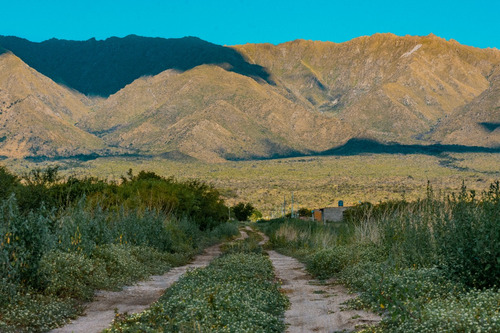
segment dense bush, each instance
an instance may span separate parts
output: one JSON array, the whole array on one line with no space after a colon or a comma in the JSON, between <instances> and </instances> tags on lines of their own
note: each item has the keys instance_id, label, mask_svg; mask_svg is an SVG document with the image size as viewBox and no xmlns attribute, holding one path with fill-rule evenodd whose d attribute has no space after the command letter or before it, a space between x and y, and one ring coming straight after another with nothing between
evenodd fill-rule
<instances>
[{"instance_id":1,"label":"dense bush","mask_svg":"<svg viewBox=\"0 0 500 333\"><path fill-rule=\"evenodd\" d=\"M39 283L38 274L38 267L41 256L55 245L55 239L51 237L49 229L52 222L43 209L40 214L35 212L31 212L26 215L22 215L19 211L15 197L12 196L7 200L0 202L0 277L14 283L35 286Z\"/></svg>"},{"instance_id":2,"label":"dense bush","mask_svg":"<svg viewBox=\"0 0 500 333\"><path fill-rule=\"evenodd\" d=\"M4 333L45 332L57 325L61 325L68 321L68 319L76 317L82 310L75 301L71 299L62 299L52 295L46 295L35 293L25 293L16 297L11 303L1 308L0 327L0 332Z\"/></svg>"},{"instance_id":3,"label":"dense bush","mask_svg":"<svg viewBox=\"0 0 500 333\"><path fill-rule=\"evenodd\" d=\"M439 265L443 267L452 276L458 276L460 280L468 285L481 288L499 286L500 280L500 183L496 182L490 186L489 192L484 193L483 198L477 199L474 192L467 192L465 186L457 197L453 196L448 200L449 212L441 219L434 221L434 227L435 247L438 254Z\"/></svg>"},{"instance_id":4,"label":"dense bush","mask_svg":"<svg viewBox=\"0 0 500 333\"><path fill-rule=\"evenodd\" d=\"M411 318L419 318L421 308L432 299L455 297L466 291L464 286L448 279L442 270L435 268L408 268L400 270L396 270L384 263L368 265L364 263L357 267L353 266L341 273L340 280L357 290L364 290L359 298L353 303L360 307L382 310L385 309L391 316L391 327L399 326L402 322Z\"/></svg>"},{"instance_id":5,"label":"dense bush","mask_svg":"<svg viewBox=\"0 0 500 333\"><path fill-rule=\"evenodd\" d=\"M235 218L239 221L245 221L249 220L250 216L257 210L251 205L253 204L240 202L231 208L234 213Z\"/></svg>"},{"instance_id":6,"label":"dense bush","mask_svg":"<svg viewBox=\"0 0 500 333\"><path fill-rule=\"evenodd\" d=\"M367 209L365 204L358 210L354 208L352 215L358 216L359 220L350 222L358 226L361 220L375 225L380 235L380 243L395 264L402 267L427 267L436 266L441 268L452 277L456 277L463 283L471 287L492 287L500 284L500 216L500 184L496 182L478 198L474 191L468 192L464 185L458 195L452 195L446 198L436 198L429 188L427 198L413 203L406 202L377 205Z\"/></svg>"},{"instance_id":7,"label":"dense bush","mask_svg":"<svg viewBox=\"0 0 500 333\"><path fill-rule=\"evenodd\" d=\"M108 278L103 265L96 265L94 261L80 253L69 253L57 251L53 251L48 253L42 258L40 266L40 274L43 276L46 287L44 292L63 298L69 297L83 300L87 300L91 298L95 288L104 286L101 284Z\"/></svg>"},{"instance_id":8,"label":"dense bush","mask_svg":"<svg viewBox=\"0 0 500 333\"><path fill-rule=\"evenodd\" d=\"M228 220L228 209L221 198L218 190L211 186L197 180L179 182L172 178L164 178L150 172L142 171L135 177L130 169L127 178L123 177L121 185L110 184L101 191L97 192L90 199L106 209L118 209L122 208L136 210L154 210L180 217L188 218L196 222L202 230L213 228L222 222Z\"/></svg>"},{"instance_id":9,"label":"dense bush","mask_svg":"<svg viewBox=\"0 0 500 333\"><path fill-rule=\"evenodd\" d=\"M18 177L10 173L5 167L1 166L0 167L0 200L6 199L7 198L15 191L16 187L20 185Z\"/></svg>"},{"instance_id":10,"label":"dense bush","mask_svg":"<svg viewBox=\"0 0 500 333\"><path fill-rule=\"evenodd\" d=\"M46 208L60 210L70 206L85 196L94 193L102 191L111 184L104 181L93 177L86 177L80 178L73 176L69 176L66 180L58 174L58 167L49 167L43 170L41 169L35 169L22 176L22 186L17 186L13 192L17 196L19 207L22 212L27 212L38 209L42 206Z\"/></svg>"},{"instance_id":11,"label":"dense bush","mask_svg":"<svg viewBox=\"0 0 500 333\"><path fill-rule=\"evenodd\" d=\"M90 299L97 288L115 288L152 274L161 274L172 266L184 264L201 249L238 232L235 223L227 223L227 210L217 190L199 181L178 182L170 178L164 178L150 172L142 172L135 176L130 172L121 185L92 178L79 179L75 177L64 179L58 176L57 168L34 170L21 179L0 168L0 293L0 331L35 331L52 326L77 313L76 303L65 299L81 301ZM32 304L46 303L46 309L60 309L61 315L47 313L47 317L36 321L37 312ZM65 306L58 307L50 302L58 302Z\"/></svg>"},{"instance_id":12,"label":"dense bush","mask_svg":"<svg viewBox=\"0 0 500 333\"><path fill-rule=\"evenodd\" d=\"M153 210L174 215L179 218L185 217L197 222L202 230L212 228L228 219L228 209L221 198L219 191L212 186L198 180L177 181L173 177L168 178L162 177L152 172L141 171L136 176L130 169L127 175L122 177L122 183L109 182L93 177L80 177L70 176L66 178L59 176L58 167L49 167L45 169L35 169L20 178L9 173L5 168L0 166L0 200L15 194L19 210L24 213L44 207L49 211L53 209L62 210L73 205L84 197L89 198L88 202L92 205L101 207L106 210Z\"/></svg>"},{"instance_id":13,"label":"dense bush","mask_svg":"<svg viewBox=\"0 0 500 333\"><path fill-rule=\"evenodd\" d=\"M475 290L463 294L458 297L445 299L437 298L432 300L421 309L418 318L410 318L400 325L393 328L394 332L402 333L411 332L442 332L446 333L465 332L481 332L494 333L500 331L500 290L495 289L481 291Z\"/></svg>"},{"instance_id":14,"label":"dense bush","mask_svg":"<svg viewBox=\"0 0 500 333\"><path fill-rule=\"evenodd\" d=\"M319 279L326 279L334 277L338 273L360 262L367 263L377 263L383 261L386 257L384 254L382 249L372 244L350 244L348 245L339 245L328 248L315 251L307 258L306 266L309 271Z\"/></svg>"},{"instance_id":15,"label":"dense bush","mask_svg":"<svg viewBox=\"0 0 500 333\"><path fill-rule=\"evenodd\" d=\"M320 279L324 279L332 277L337 273L338 273L346 266L349 259L349 254L345 253L346 247L341 246L332 248L321 250L312 254L307 263L307 269L317 277Z\"/></svg>"},{"instance_id":16,"label":"dense bush","mask_svg":"<svg viewBox=\"0 0 500 333\"><path fill-rule=\"evenodd\" d=\"M302 207L297 211L298 216L303 217L310 217L312 213L311 214L311 209L306 208Z\"/></svg>"}]
</instances>

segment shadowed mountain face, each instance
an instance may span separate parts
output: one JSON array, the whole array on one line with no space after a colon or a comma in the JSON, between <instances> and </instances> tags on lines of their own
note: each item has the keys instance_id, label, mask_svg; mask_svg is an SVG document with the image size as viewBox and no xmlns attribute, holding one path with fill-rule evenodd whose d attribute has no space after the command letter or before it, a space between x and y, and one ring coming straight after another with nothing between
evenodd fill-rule
<instances>
[{"instance_id":1,"label":"shadowed mountain face","mask_svg":"<svg viewBox=\"0 0 500 333\"><path fill-rule=\"evenodd\" d=\"M108 96L115 93L124 87L142 76L158 74L168 69L185 71L204 64L212 64L217 65L227 70L259 80L272 83L266 70L261 66L249 63L234 49L213 44L194 37L188 37L177 39L150 38L131 35L124 38L113 37L102 41L92 39L85 41L73 41L53 39L38 43L31 42L22 38L0 36L0 47L11 51L31 67L58 83L65 85L87 95Z\"/></svg>"},{"instance_id":2,"label":"shadowed mountain face","mask_svg":"<svg viewBox=\"0 0 500 333\"><path fill-rule=\"evenodd\" d=\"M348 156L362 154L418 154L435 155L443 153L500 153L500 147L493 148L476 146L450 145L437 144L425 145L404 145L396 143L381 143L374 140L361 138L355 138L350 140L344 145L322 152L318 155Z\"/></svg>"},{"instance_id":3,"label":"shadowed mountain face","mask_svg":"<svg viewBox=\"0 0 500 333\"><path fill-rule=\"evenodd\" d=\"M10 52L0 64L0 107L6 110L0 120L0 155L21 157L94 156L104 153L189 159L217 162L228 160L257 159L303 155L377 153L432 154L451 152L497 152L500 144L500 50L469 47L431 35L399 37L391 34L378 34L370 37L361 37L341 44L298 40L278 45L252 44L230 47L218 46L192 37L179 39L144 38L135 36L81 42L53 40L35 44L15 37L0 37L0 48L9 49L32 65L32 69ZM84 93L101 95L106 98L87 97L53 82L63 83Z\"/></svg>"},{"instance_id":4,"label":"shadowed mountain face","mask_svg":"<svg viewBox=\"0 0 500 333\"><path fill-rule=\"evenodd\" d=\"M482 122L478 124L482 125L487 131L492 132L496 130L498 128L500 128L500 123L486 122Z\"/></svg>"}]
</instances>

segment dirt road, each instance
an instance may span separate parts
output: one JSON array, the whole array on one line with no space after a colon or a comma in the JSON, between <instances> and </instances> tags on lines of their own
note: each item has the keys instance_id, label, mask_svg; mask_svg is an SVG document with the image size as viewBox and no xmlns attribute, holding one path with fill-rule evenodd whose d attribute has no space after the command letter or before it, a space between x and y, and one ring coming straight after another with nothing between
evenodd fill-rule
<instances>
[{"instance_id":1,"label":"dirt road","mask_svg":"<svg viewBox=\"0 0 500 333\"><path fill-rule=\"evenodd\" d=\"M159 298L164 292L168 288L175 282L189 269L200 267L205 267L213 259L220 254L220 245L207 248L202 254L198 255L192 263L184 266L174 268L163 275L159 276L152 276L149 280L141 282L135 285L125 287L119 292L99 291L96 295L95 300L86 306L85 315L78 318L66 326L50 331L53 333L87 333L100 332L110 325L115 316L115 310L120 313L137 313L143 311Z\"/></svg>"},{"instance_id":2,"label":"dirt road","mask_svg":"<svg viewBox=\"0 0 500 333\"><path fill-rule=\"evenodd\" d=\"M314 279L306 272L304 264L293 258L282 255L274 251L268 251L270 257L276 270L277 277L282 280L282 288L290 300L291 306L285 313L285 322L289 325L286 332L293 333L304 332L324 332L351 331L360 325L375 324L380 321L380 317L375 314L364 311L352 310L342 310L343 303L355 296L349 294L346 288L340 285L334 284L322 284L318 281Z\"/></svg>"},{"instance_id":3,"label":"dirt road","mask_svg":"<svg viewBox=\"0 0 500 333\"><path fill-rule=\"evenodd\" d=\"M364 311L342 310L342 303L353 297L343 286L332 284L321 284L306 272L304 264L293 258L278 253L274 251L267 251L275 269L277 277L282 280L282 286L290 300L292 306L285 312L285 321L288 325L287 332L291 333L304 332L323 332L352 331L359 325L374 324L381 320L379 316ZM51 331L55 333L86 333L99 332L108 327L114 318L115 312L131 314L141 312L154 302L175 282L189 269L207 266L209 262L221 253L219 245L208 248L189 265L174 268L162 276L152 276L150 280L141 282L133 286L124 287L122 291L116 292L101 291L96 295L96 299L87 305L86 315L61 328ZM241 239L249 237L245 231L241 231ZM260 234L264 237L260 244L265 244L268 240L267 236ZM250 227L246 228L251 231Z\"/></svg>"},{"instance_id":4,"label":"dirt road","mask_svg":"<svg viewBox=\"0 0 500 333\"><path fill-rule=\"evenodd\" d=\"M363 325L372 325L382 320L378 315L364 311L350 310L342 310L344 302L355 297L347 291L345 287L332 283L328 284L321 283L308 274L304 264L291 257L280 254L274 251L267 251L274 266L277 277L282 280L282 288L289 298L291 305L285 314L285 321L288 326L286 332L291 333L352 331ZM263 239L259 244L263 245L268 241L268 237L260 232Z\"/></svg>"}]
</instances>

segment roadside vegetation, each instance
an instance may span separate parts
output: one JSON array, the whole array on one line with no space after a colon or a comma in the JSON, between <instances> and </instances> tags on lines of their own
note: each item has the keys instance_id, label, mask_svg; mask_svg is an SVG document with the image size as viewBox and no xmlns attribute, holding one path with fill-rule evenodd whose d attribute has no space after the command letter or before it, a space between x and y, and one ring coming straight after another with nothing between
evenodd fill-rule
<instances>
[{"instance_id":1,"label":"roadside vegetation","mask_svg":"<svg viewBox=\"0 0 500 333\"><path fill-rule=\"evenodd\" d=\"M283 317L288 301L285 295L280 292L280 284L275 281L272 263L262 252L262 248L258 245L259 235L250 232L250 237L246 239L229 243L223 246L223 255L211 262L208 267L201 269L195 269L182 276L160 299L147 310L142 313L118 318L107 332L247 332L258 333L283 332L285 328Z\"/></svg>"},{"instance_id":2,"label":"roadside vegetation","mask_svg":"<svg viewBox=\"0 0 500 333\"><path fill-rule=\"evenodd\" d=\"M184 181L161 177L151 172L144 172L134 175L131 170L119 182L109 182L95 178L60 177L56 167L33 171L20 177L0 166L0 332L40 332L63 324L66 320L79 314L83 302L92 299L95 289L116 289L153 274L160 274L175 266L185 264L205 247L238 233L236 223L227 223L228 209L216 188L196 180Z\"/></svg>"},{"instance_id":3,"label":"roadside vegetation","mask_svg":"<svg viewBox=\"0 0 500 333\"><path fill-rule=\"evenodd\" d=\"M369 309L381 313L384 319L380 326L365 330L372 332L500 332L500 183L495 181L483 194L467 190L464 185L458 193L444 197L437 195L428 186L426 198L414 202L392 201L374 205L366 203L358 205L347 212L344 223L333 223L325 225L316 222L297 220L274 220L258 224L270 237L270 244L282 253L296 257L306 263L309 272L321 279L334 278L359 293L359 297L350 303L349 307Z\"/></svg>"}]
</instances>

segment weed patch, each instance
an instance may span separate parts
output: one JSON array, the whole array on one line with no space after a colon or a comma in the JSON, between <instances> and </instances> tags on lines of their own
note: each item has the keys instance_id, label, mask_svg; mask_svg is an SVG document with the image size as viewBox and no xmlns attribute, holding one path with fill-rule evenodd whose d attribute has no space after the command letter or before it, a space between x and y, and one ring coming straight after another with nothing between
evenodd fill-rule
<instances>
[{"instance_id":1,"label":"weed patch","mask_svg":"<svg viewBox=\"0 0 500 333\"><path fill-rule=\"evenodd\" d=\"M113 324L113 328L106 332L151 332L159 330L173 332L197 331L204 332L282 332L285 328L282 317L288 302L285 296L280 292L279 285L274 281L273 268L268 258L259 254L249 253L231 253L214 260L207 268L190 271L184 276L162 296L160 300L149 309L140 314L129 316Z\"/></svg>"}]
</instances>

